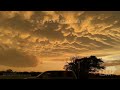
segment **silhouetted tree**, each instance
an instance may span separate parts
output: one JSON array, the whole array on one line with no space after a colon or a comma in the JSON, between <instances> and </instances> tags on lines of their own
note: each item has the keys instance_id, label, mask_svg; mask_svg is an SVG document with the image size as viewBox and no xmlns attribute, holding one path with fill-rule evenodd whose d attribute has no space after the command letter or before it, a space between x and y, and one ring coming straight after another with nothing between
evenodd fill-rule
<instances>
[{"instance_id":1,"label":"silhouetted tree","mask_svg":"<svg viewBox=\"0 0 120 90\"><path fill-rule=\"evenodd\" d=\"M89 57L80 58L78 57L73 57L71 61L72 62L69 62L66 66L65 64L65 68L64 66L65 70L70 70L74 71L77 77L80 78L88 78L89 73L91 72L95 72L101 69L104 69L106 67L102 66L102 63L105 63L100 59L99 59L95 56L91 56Z\"/></svg>"},{"instance_id":2,"label":"silhouetted tree","mask_svg":"<svg viewBox=\"0 0 120 90\"><path fill-rule=\"evenodd\" d=\"M12 69L7 69L6 72L8 73L12 73L13 72Z\"/></svg>"}]
</instances>

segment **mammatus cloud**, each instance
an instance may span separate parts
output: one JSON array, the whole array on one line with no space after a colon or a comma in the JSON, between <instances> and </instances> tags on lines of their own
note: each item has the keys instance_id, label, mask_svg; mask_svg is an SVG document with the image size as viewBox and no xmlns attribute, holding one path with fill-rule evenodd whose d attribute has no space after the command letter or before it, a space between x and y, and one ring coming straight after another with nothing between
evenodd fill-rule
<instances>
[{"instance_id":1,"label":"mammatus cloud","mask_svg":"<svg viewBox=\"0 0 120 90\"><path fill-rule=\"evenodd\" d=\"M120 13L119 11L110 11L106 12L102 11L84 11L86 12L80 11L29 11L1 11L0 14L0 51L1 65L12 66L28 67L37 65L37 60L32 57L33 56L37 56L37 58L44 58L44 60L61 60L76 55L86 56L89 55L96 55L105 59L109 59L113 57L112 54L119 54L120 46ZM114 60L120 60L120 59L115 57ZM11 57L11 59L8 59L7 56ZM111 57L109 58L106 56L110 55ZM109 66L112 64L107 64L105 65ZM16 56L18 57L20 58L16 58ZM15 49L10 49L13 48ZM103 58L106 57L108 58ZM17 60L18 62L15 61Z\"/></svg>"}]
</instances>

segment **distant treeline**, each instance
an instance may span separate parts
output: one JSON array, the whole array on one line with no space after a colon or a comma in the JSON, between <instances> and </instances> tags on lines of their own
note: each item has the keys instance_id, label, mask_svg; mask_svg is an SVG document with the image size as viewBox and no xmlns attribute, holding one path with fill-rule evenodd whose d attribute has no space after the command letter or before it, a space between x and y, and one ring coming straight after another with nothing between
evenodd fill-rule
<instances>
[{"instance_id":1,"label":"distant treeline","mask_svg":"<svg viewBox=\"0 0 120 90\"><path fill-rule=\"evenodd\" d=\"M19 72L13 71L11 69L4 71L0 71L0 76L22 76L20 77L24 76L28 76L26 77L31 76L36 76L42 73L43 72ZM108 74L97 74L89 73L89 75L87 79L120 79L120 75ZM80 76L82 76L81 74ZM81 77L81 79L82 79L82 78Z\"/></svg>"},{"instance_id":2,"label":"distant treeline","mask_svg":"<svg viewBox=\"0 0 120 90\"><path fill-rule=\"evenodd\" d=\"M36 76L40 74L42 72L18 72L14 71L13 73L13 71L9 69L9 70L4 71L0 71L0 75L4 75L2 76L7 75L5 76L9 75L7 76L12 75L10 76L15 75L19 75L23 76L21 75L32 76Z\"/></svg>"},{"instance_id":3,"label":"distant treeline","mask_svg":"<svg viewBox=\"0 0 120 90\"><path fill-rule=\"evenodd\" d=\"M108 74L89 74L89 79L120 79L120 75Z\"/></svg>"}]
</instances>

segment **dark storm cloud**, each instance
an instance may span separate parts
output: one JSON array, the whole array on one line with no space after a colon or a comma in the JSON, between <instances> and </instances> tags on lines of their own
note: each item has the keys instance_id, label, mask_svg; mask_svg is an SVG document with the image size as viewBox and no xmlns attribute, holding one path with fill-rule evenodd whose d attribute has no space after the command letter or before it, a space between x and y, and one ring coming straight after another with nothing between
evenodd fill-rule
<instances>
[{"instance_id":1,"label":"dark storm cloud","mask_svg":"<svg viewBox=\"0 0 120 90\"><path fill-rule=\"evenodd\" d=\"M44 46L50 44L51 44L49 40L41 41L39 42L37 39L37 43L38 41L40 45Z\"/></svg>"},{"instance_id":2,"label":"dark storm cloud","mask_svg":"<svg viewBox=\"0 0 120 90\"><path fill-rule=\"evenodd\" d=\"M77 37L77 36L71 33L72 34L70 34L65 37L68 41L69 42L74 42Z\"/></svg>"},{"instance_id":3,"label":"dark storm cloud","mask_svg":"<svg viewBox=\"0 0 120 90\"><path fill-rule=\"evenodd\" d=\"M47 51L49 50L43 50L45 51L41 51L40 55L39 53L40 57L55 57L55 58L59 56L62 56L64 54L62 53L54 51L56 52L52 52L51 50Z\"/></svg>"},{"instance_id":4,"label":"dark storm cloud","mask_svg":"<svg viewBox=\"0 0 120 90\"><path fill-rule=\"evenodd\" d=\"M15 12L12 14L8 14L1 12L0 15L0 27L8 28L8 27L12 28L9 30L20 31L22 32L20 34L24 34L22 33L26 32L30 34L29 36L25 38L21 38L19 34L14 37L9 38L14 42L14 47L21 47L21 50L27 49L29 52L32 46L33 47L38 46L37 50L40 51L36 53L42 53L41 56L45 56L51 54L51 56L56 56L60 54L60 56L62 52L69 53L79 53L81 49L92 50L99 50L113 48L114 45L120 44L119 33L120 35L119 29L114 29L117 28L118 28L120 23L120 12L107 12L101 11L97 12L87 11L82 13L78 11L79 12L68 12L58 11L52 12L36 11L31 13L34 13L30 15L29 16L28 14L29 18L26 17L26 13L24 12ZM72 20L73 23L65 23L55 22L55 20ZM72 24L77 20L81 20L81 22L80 23ZM62 43L66 40L69 43ZM56 43L56 41L61 41L61 43ZM2 36L7 38L9 37L7 36ZM45 38L45 40L41 40L44 38ZM51 20L51 21L47 21L47 20ZM43 50L47 50L45 51L41 51ZM40 22L41 20L42 22L42 23ZM50 45L50 47L47 46ZM16 44L19 43L18 45ZM37 48L32 48L35 49ZM42 46L42 50L41 49Z\"/></svg>"},{"instance_id":5,"label":"dark storm cloud","mask_svg":"<svg viewBox=\"0 0 120 90\"><path fill-rule=\"evenodd\" d=\"M0 50L0 65L2 65L14 67L35 67L36 66L38 61L37 61L36 57L29 55L26 54L26 53L19 51L15 49L8 49L4 50L6 49L2 50L4 49Z\"/></svg>"},{"instance_id":6,"label":"dark storm cloud","mask_svg":"<svg viewBox=\"0 0 120 90\"><path fill-rule=\"evenodd\" d=\"M82 44L85 44L85 48L87 43L87 45L90 45L92 43L102 48L111 47L103 43L96 40L93 40L94 38L98 38L102 40L102 41L112 45L112 44L119 43L119 40L118 42L111 38L111 37L104 35L97 33L99 34L92 34L92 32L89 33L88 31L82 32L77 36L74 34L72 33L75 33L75 28L70 27L69 23L63 24L61 24L58 22L51 23L46 21L44 22L46 23L42 24L38 21L42 20L43 21L47 18L45 17L49 17L49 19L54 19L54 16L57 15L59 20L62 19L67 19L65 18L71 15L73 15L70 17L74 17L80 19L82 21L86 20L89 16L93 17L92 21L91 19L91 24L94 25L104 23L108 24L106 25L114 24L114 25L110 27L106 27L103 31L107 30L106 29L110 32L117 33L118 35L119 31L110 30L112 27L116 27L119 26L119 19L120 12L106 12L102 11L98 12L94 12L88 11L81 14L79 15L78 13L80 12L48 12L36 11L38 12L34 12L34 13L29 20L23 18L22 14L19 14L22 12L19 12L13 15L12 17L8 18L3 15L5 14L0 14L1 16L1 20L0 22L1 26L8 27L10 27L17 30L20 29L20 31L26 31L31 32L32 35L38 35L40 37L45 37L50 40L55 40L55 41L59 40L60 41L64 41L64 39L68 40L70 42L74 42L77 37L77 41L78 41ZM85 36L89 36L87 37L82 37L80 36L84 33L87 33L83 35ZM35 26L38 29L34 31ZM118 21L117 23L113 23L116 21ZM96 27L97 29L100 27ZM78 40L79 38L81 40ZM68 13L70 14L65 14ZM30 22L33 21L32 23ZM32 32L30 31L33 30ZM94 29L93 32L95 31ZM79 24L81 24L80 22ZM92 37L93 39L91 39Z\"/></svg>"},{"instance_id":7,"label":"dark storm cloud","mask_svg":"<svg viewBox=\"0 0 120 90\"><path fill-rule=\"evenodd\" d=\"M33 28L31 23L27 20L24 19L20 14L16 14L16 15L10 18L7 18L7 16L5 17L1 15L0 20L0 27L7 28L13 28L10 30L17 30L21 31L28 32ZM2 12L1 11L1 13L2 13ZM6 14L7 14L7 13L6 12ZM4 14L3 13L3 15L4 15ZM8 15L8 17L9 17L9 16Z\"/></svg>"},{"instance_id":8,"label":"dark storm cloud","mask_svg":"<svg viewBox=\"0 0 120 90\"><path fill-rule=\"evenodd\" d=\"M62 52L63 54L66 53L78 53L80 51L78 49L71 47L67 48L61 49L63 48L59 49L53 49L52 52Z\"/></svg>"},{"instance_id":9,"label":"dark storm cloud","mask_svg":"<svg viewBox=\"0 0 120 90\"><path fill-rule=\"evenodd\" d=\"M120 28L120 19L119 15L120 17L120 12L118 11L111 11L107 12L97 12L97 15L96 12L86 12L86 16L88 13L88 17L90 15L94 17L91 21L91 24L94 25L95 29L96 27L96 31L100 29L101 29L101 27L104 27L104 29L100 31L102 32L113 33L114 34L119 33L120 34L119 30L115 30L118 28ZM98 27L98 26L102 24L106 24L104 25L103 25L100 27ZM97 26L95 25L99 25Z\"/></svg>"},{"instance_id":10,"label":"dark storm cloud","mask_svg":"<svg viewBox=\"0 0 120 90\"><path fill-rule=\"evenodd\" d=\"M112 11L110 12L97 12L98 14L93 13L92 15L96 16L95 17L92 21L93 24L105 23L108 24L115 23L113 22L117 20L118 22L120 19L119 15L120 17L120 12L118 11Z\"/></svg>"},{"instance_id":11,"label":"dark storm cloud","mask_svg":"<svg viewBox=\"0 0 120 90\"><path fill-rule=\"evenodd\" d=\"M43 27L44 28L40 29L37 30L33 33L41 37L45 37L50 40L51 40L55 41L53 40L57 41L55 40L61 40L59 41L64 40L64 36L62 32L60 30L56 30L60 28L58 28L59 23L54 22L50 23L52 22L45 22Z\"/></svg>"},{"instance_id":12,"label":"dark storm cloud","mask_svg":"<svg viewBox=\"0 0 120 90\"><path fill-rule=\"evenodd\" d=\"M86 48L87 49L89 47L76 42L74 42L70 44L72 46L76 48L83 49L81 48L85 49Z\"/></svg>"},{"instance_id":13,"label":"dark storm cloud","mask_svg":"<svg viewBox=\"0 0 120 90\"><path fill-rule=\"evenodd\" d=\"M62 44L58 46L58 44L56 47L51 50L51 52L62 53L64 56L65 53L74 54L79 54L81 52L85 52L86 50L86 48L82 47L76 47L78 46L74 47L76 46L72 43L62 43ZM83 45L78 45L81 46Z\"/></svg>"},{"instance_id":14,"label":"dark storm cloud","mask_svg":"<svg viewBox=\"0 0 120 90\"><path fill-rule=\"evenodd\" d=\"M107 59L106 66L113 66L120 65L119 60L120 59L112 56L114 54L119 54L119 52L117 52L120 48L119 49L120 41L120 12L118 11L109 11L111 12L103 11L88 11L84 12L76 11L27 11L17 11L13 12L9 11L8 12L2 11L4 12L0 12L0 61L0 65L15 67L17 71L18 66L21 70L25 68L21 68L22 67L35 67L35 69L40 70L38 69L42 67L40 65L36 66L39 62L34 55L37 56L38 59L42 60L46 60L61 61L74 55L86 56L87 55L95 55L101 58ZM116 59L114 60L116 61L109 61L112 59L112 60ZM53 66L47 65L51 68ZM78 22L76 24L76 21L80 21ZM110 57L106 57L110 55L111 57Z\"/></svg>"},{"instance_id":15,"label":"dark storm cloud","mask_svg":"<svg viewBox=\"0 0 120 90\"><path fill-rule=\"evenodd\" d=\"M68 34L75 33L74 28L71 28L69 24L63 24L62 23L60 31L61 30L64 34Z\"/></svg>"},{"instance_id":16,"label":"dark storm cloud","mask_svg":"<svg viewBox=\"0 0 120 90\"><path fill-rule=\"evenodd\" d=\"M89 36L89 38L95 38L93 39L97 38L102 39L100 40L109 44L113 44L120 43L114 39L113 39L108 35L96 34L86 33L88 34L84 34L84 36Z\"/></svg>"},{"instance_id":17,"label":"dark storm cloud","mask_svg":"<svg viewBox=\"0 0 120 90\"><path fill-rule=\"evenodd\" d=\"M77 42L81 44L86 46L89 45L89 49L93 49L91 50L96 49L100 49L111 48L112 46L104 44L101 42L94 40L91 39L87 37L85 37L81 36L83 37L79 37L76 39L76 43ZM92 44L99 46L98 47L94 47Z\"/></svg>"},{"instance_id":18,"label":"dark storm cloud","mask_svg":"<svg viewBox=\"0 0 120 90\"><path fill-rule=\"evenodd\" d=\"M34 20L34 24L36 21L36 24L38 20L43 20L45 15L44 13L40 11L37 11L35 12L34 13L31 17L31 20Z\"/></svg>"}]
</instances>

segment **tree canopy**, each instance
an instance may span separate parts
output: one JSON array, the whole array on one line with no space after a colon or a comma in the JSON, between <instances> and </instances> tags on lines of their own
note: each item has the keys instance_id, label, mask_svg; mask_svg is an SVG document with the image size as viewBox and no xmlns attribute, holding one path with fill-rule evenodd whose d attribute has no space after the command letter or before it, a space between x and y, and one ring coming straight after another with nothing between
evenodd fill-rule
<instances>
[{"instance_id":1,"label":"tree canopy","mask_svg":"<svg viewBox=\"0 0 120 90\"><path fill-rule=\"evenodd\" d=\"M95 56L89 56L91 57L86 57L82 58L78 57L73 57L71 61L72 62L67 63L64 68L66 69L64 70L68 70L66 71L71 70L75 72L75 73L78 77L83 74L86 75L90 73L91 72L95 72L101 70L99 69L104 69L105 67L101 65L105 62L102 61L102 59L100 59Z\"/></svg>"}]
</instances>

